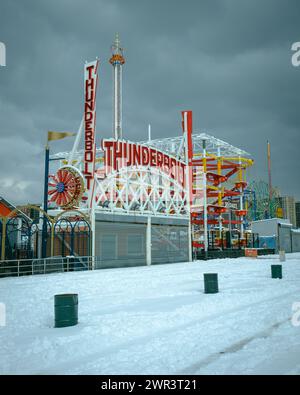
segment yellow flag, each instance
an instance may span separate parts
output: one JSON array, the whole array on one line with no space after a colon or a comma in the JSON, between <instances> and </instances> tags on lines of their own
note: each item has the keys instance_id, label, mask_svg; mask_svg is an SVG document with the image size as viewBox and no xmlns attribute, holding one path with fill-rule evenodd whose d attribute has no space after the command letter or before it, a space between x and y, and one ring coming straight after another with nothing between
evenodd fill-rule
<instances>
[{"instance_id":1,"label":"yellow flag","mask_svg":"<svg viewBox=\"0 0 300 395\"><path fill-rule=\"evenodd\" d=\"M77 133L68 132L64 132L48 131L48 142L50 141L62 139L69 136L75 136L76 134Z\"/></svg>"}]
</instances>

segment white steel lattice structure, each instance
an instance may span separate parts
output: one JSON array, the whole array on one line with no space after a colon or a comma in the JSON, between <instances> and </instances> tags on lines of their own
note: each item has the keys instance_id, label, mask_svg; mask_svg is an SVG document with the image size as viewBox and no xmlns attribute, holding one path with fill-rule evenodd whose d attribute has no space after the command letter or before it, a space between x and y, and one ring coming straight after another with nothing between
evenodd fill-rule
<instances>
[{"instance_id":1,"label":"white steel lattice structure","mask_svg":"<svg viewBox=\"0 0 300 395\"><path fill-rule=\"evenodd\" d=\"M177 182L159 169L140 166L129 167L122 168L117 172L112 172L103 179L97 178L95 194L95 202L97 210L102 211L114 212L132 214L145 214L171 216L188 216L186 208L187 199L186 190Z\"/></svg>"},{"instance_id":2,"label":"white steel lattice structure","mask_svg":"<svg viewBox=\"0 0 300 395\"><path fill-rule=\"evenodd\" d=\"M233 156L237 157L241 156L246 157L252 156L247 152L245 151L206 133L196 133L192 135L193 147L194 156L202 152L202 141L205 140L206 142L207 151L212 154L219 154L224 157L229 157ZM160 150L183 160L185 160L184 149L184 139L182 135L177 137L170 137L159 139L140 141L139 144L154 147ZM60 159L58 158L68 159L70 155L70 152L62 152L51 155L51 159ZM74 153L73 159L81 161L83 150L79 150ZM97 146L96 155L98 159L103 157L103 150Z\"/></svg>"},{"instance_id":3,"label":"white steel lattice structure","mask_svg":"<svg viewBox=\"0 0 300 395\"><path fill-rule=\"evenodd\" d=\"M180 183L169 174L157 167L145 166L138 166L122 167L117 171L106 172L104 152L100 147L96 154L95 183L93 207L97 212L106 212L122 214L164 216L181 217L188 217L189 210L187 206L188 199L186 186ZM72 166L82 172L83 166L83 150L72 153ZM60 161L59 167L71 162L69 152L52 155L51 159ZM79 206L82 211L89 210L84 199Z\"/></svg>"},{"instance_id":4,"label":"white steel lattice structure","mask_svg":"<svg viewBox=\"0 0 300 395\"><path fill-rule=\"evenodd\" d=\"M186 202L187 204L186 190L173 179L158 169L147 167L141 168L131 167L122 169L118 172L113 172L109 174L105 174L104 158L104 152L102 148L98 147L96 151L96 163L95 174L96 180L94 196L94 206L97 211L113 212L135 214L133 215L152 213L152 215L183 216L187 216ZM223 157L238 156L248 156L248 153L208 134L204 133L192 135L194 155L195 157L202 151L202 141L205 140L210 153L220 153ZM138 143L144 146L153 147L186 162L184 147L184 136L178 136L178 137L159 139L145 141ZM79 150L75 152L64 152L52 155L51 160L60 160L62 165L72 162L72 165L82 172L83 166L83 150ZM193 204L194 208L202 205L203 192L197 190ZM81 207L83 210L85 205L83 201Z\"/></svg>"},{"instance_id":5,"label":"white steel lattice structure","mask_svg":"<svg viewBox=\"0 0 300 395\"><path fill-rule=\"evenodd\" d=\"M240 157L238 156L247 157L251 155L245 151L230 144L222 140L203 132L201 133L194 132L192 136L193 147L193 151L194 155L202 152L202 143L204 139L206 142L206 147L207 151L211 154L220 155L224 157ZM140 142L140 144L143 144L154 147L162 151L172 155L176 155L176 157L185 159L183 136L179 136L177 137L173 137L158 139L149 140Z\"/></svg>"}]
</instances>

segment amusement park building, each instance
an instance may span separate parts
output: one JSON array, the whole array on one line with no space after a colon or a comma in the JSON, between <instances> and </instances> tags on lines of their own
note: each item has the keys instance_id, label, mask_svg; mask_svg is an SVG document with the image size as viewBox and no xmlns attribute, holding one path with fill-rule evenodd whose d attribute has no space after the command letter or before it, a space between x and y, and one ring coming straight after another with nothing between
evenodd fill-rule
<instances>
[{"instance_id":1,"label":"amusement park building","mask_svg":"<svg viewBox=\"0 0 300 395\"><path fill-rule=\"evenodd\" d=\"M192 111L182 111L182 130L177 136L153 140L149 129L148 140L140 142L125 141L122 131L122 67L125 62L118 35L112 47L112 56L109 61L113 67L113 139L102 139L100 146L96 144L95 129L96 113L96 92L98 77L98 60L84 64L84 114L71 151L50 155L51 164L50 173L46 172L46 177L44 205L49 215L59 217L66 215L77 220L79 212L89 223L92 237L91 250L85 252L97 258L94 263L95 267L133 265L186 261L192 259L193 250L200 249L207 251L211 239L214 247L224 248L223 234L233 226L238 230L240 245L245 246L245 221L247 213L247 204L245 199L247 188L246 169L253 164L248 153L208 134L193 132ZM58 132L49 132L51 139L61 138L71 134L65 131L60 138ZM45 167L48 168L47 156L50 152L47 147ZM84 140L83 149L79 148L80 139ZM60 223L60 229L65 233L64 226ZM68 224L72 230L71 219Z\"/></svg>"},{"instance_id":2,"label":"amusement park building","mask_svg":"<svg viewBox=\"0 0 300 395\"><path fill-rule=\"evenodd\" d=\"M240 197L245 185L244 173L251 160L241 159L249 154L221 140L204 133L192 135L193 148L192 179L192 198L188 200L184 135L173 138L146 141L131 144L144 150L157 159L159 153L165 157L184 164L185 177L173 177L149 163L140 166L133 164L110 171L106 170L108 159L105 140L96 151L96 183L92 210L86 203L81 204L80 210L90 216L94 231L93 242L93 253L97 258L95 267L112 267L188 261L192 255L192 248L204 248L204 213L203 209L204 193L204 181L202 145L205 140L206 152L209 157L207 166L210 170L207 174L207 217L209 232L221 232L229 227L228 211L233 210L230 226L243 229L243 220L240 215L240 204L244 204ZM61 169L68 165L71 152L62 152L51 156L52 163L59 159ZM83 151L78 150L72 157L72 164L83 172ZM107 140L115 144L114 157L121 146L125 147L126 141ZM50 202L49 214L56 215L61 211ZM237 172L238 179L229 182L229 177ZM227 208L228 197L230 197L232 209ZM52 190L56 191L55 174L54 182ZM178 174L181 166L177 166ZM222 223L222 213L225 219Z\"/></svg>"}]
</instances>

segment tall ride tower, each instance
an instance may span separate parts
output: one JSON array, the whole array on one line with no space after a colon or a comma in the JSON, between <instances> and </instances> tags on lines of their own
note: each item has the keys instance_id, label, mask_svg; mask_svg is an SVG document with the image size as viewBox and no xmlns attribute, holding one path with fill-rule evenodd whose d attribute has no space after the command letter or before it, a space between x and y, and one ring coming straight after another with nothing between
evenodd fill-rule
<instances>
[{"instance_id":1,"label":"tall ride tower","mask_svg":"<svg viewBox=\"0 0 300 395\"><path fill-rule=\"evenodd\" d=\"M120 45L119 35L116 34L114 43L111 47L112 55L109 61L113 67L113 90L114 88L113 95L113 135L116 140L122 139L122 67L125 62L123 55L123 49Z\"/></svg>"}]
</instances>

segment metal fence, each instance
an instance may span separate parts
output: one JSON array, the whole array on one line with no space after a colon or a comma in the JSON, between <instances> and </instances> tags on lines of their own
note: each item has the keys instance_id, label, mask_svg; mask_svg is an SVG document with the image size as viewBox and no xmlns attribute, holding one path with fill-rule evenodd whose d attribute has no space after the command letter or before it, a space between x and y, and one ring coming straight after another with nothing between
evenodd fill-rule
<instances>
[{"instance_id":1,"label":"metal fence","mask_svg":"<svg viewBox=\"0 0 300 395\"><path fill-rule=\"evenodd\" d=\"M59 256L57 257L25 259L6 260L0 261L0 279L6 277L16 277L30 275L47 274L56 273L71 272L102 269L121 268L129 267L146 266L146 259L141 259L134 257L128 257L125 259L119 259L119 257L109 257L111 258L100 256L69 256L65 257ZM178 261L178 259L171 260L170 257L160 262L153 260L152 264L165 263L172 263ZM182 259L181 261L185 261L189 259L187 256L186 259Z\"/></svg>"},{"instance_id":2,"label":"metal fence","mask_svg":"<svg viewBox=\"0 0 300 395\"><path fill-rule=\"evenodd\" d=\"M29 260L41 257L45 258L59 256L65 257L71 255L79 255L86 256L91 254L91 242L92 236L90 220L86 215L78 210L63 211L55 217L51 217L40 208L29 205L15 209L6 216L0 216L0 255L2 260L20 260L27 259ZM33 219L29 217L25 214L29 209L34 211L35 215Z\"/></svg>"},{"instance_id":3,"label":"metal fence","mask_svg":"<svg viewBox=\"0 0 300 395\"><path fill-rule=\"evenodd\" d=\"M85 270L92 270L95 262L97 258L90 256L83 256L78 257L57 257L34 259L24 259L12 260L0 261L0 278L6 277L31 275L44 274L56 273L61 272L80 271Z\"/></svg>"},{"instance_id":4,"label":"metal fence","mask_svg":"<svg viewBox=\"0 0 300 395\"><path fill-rule=\"evenodd\" d=\"M57 257L25 259L5 260L0 262L0 279L6 277L16 277L30 275L47 274L56 273L71 272L102 269L146 266L146 260L144 259L131 258L121 260L117 258L103 259L103 256L72 256L62 257ZM162 263L170 263L166 261Z\"/></svg>"},{"instance_id":5,"label":"metal fence","mask_svg":"<svg viewBox=\"0 0 300 395\"><path fill-rule=\"evenodd\" d=\"M229 249L230 250L237 249L239 250L245 248L259 248L259 235L256 233L245 233L243 238L241 239L239 230L226 231L228 230L223 230L221 233L221 238L218 231L212 231L208 232L208 250L225 250Z\"/></svg>"}]
</instances>

